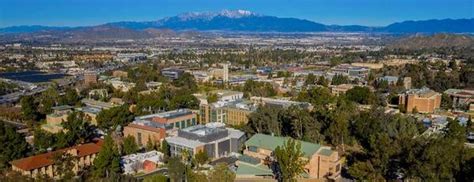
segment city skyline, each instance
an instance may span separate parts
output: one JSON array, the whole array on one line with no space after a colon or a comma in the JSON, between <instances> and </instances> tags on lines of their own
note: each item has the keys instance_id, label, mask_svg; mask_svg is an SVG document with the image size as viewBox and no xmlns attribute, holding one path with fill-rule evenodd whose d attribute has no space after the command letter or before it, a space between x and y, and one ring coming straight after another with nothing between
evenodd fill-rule
<instances>
[{"instance_id":1,"label":"city skyline","mask_svg":"<svg viewBox=\"0 0 474 182\"><path fill-rule=\"evenodd\" d=\"M220 2L213 0L205 0L198 4L194 3L189 0L173 1L162 0L156 1L140 0L132 2L123 0L113 1L109 0L93 1L70 1L66 2L55 0L50 1L40 0L36 1L26 0L15 1L7 0L1 2L0 15L0 27L24 25L67 26L87 26L120 21L151 21L188 12L219 11L226 9L232 10L241 9L248 10L259 14L280 17L289 17L303 19L325 24L351 25L353 24L371 26L384 26L392 23L409 20L449 19L474 18L473 2L468 0L443 1L439 0L432 1L422 0L414 2L406 0L398 1L389 0L383 1L364 0L355 2L346 0L324 1L326 0L316 1L301 0L291 3L284 0L269 1L265 0L254 2L239 1L227 2Z\"/></svg>"}]
</instances>

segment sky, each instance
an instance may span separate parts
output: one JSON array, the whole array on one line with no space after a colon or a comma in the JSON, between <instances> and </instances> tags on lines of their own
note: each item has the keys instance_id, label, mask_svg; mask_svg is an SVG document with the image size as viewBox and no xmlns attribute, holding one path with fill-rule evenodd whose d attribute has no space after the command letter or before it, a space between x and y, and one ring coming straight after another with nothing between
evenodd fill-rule
<instances>
[{"instance_id":1,"label":"sky","mask_svg":"<svg viewBox=\"0 0 474 182\"><path fill-rule=\"evenodd\" d=\"M305 19L325 24L383 26L396 22L410 20L474 18L474 0L0 0L0 27L20 25L76 26L96 25L110 22L123 21L149 21L171 16L186 12L215 11L226 9L234 10L239 9L248 10L261 14L282 17L289 17Z\"/></svg>"}]
</instances>

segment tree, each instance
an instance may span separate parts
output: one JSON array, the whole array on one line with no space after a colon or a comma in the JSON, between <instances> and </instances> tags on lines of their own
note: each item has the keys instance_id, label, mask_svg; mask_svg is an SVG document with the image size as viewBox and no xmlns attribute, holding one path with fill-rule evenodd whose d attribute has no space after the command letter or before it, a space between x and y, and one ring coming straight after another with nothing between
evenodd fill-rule
<instances>
[{"instance_id":1,"label":"tree","mask_svg":"<svg viewBox=\"0 0 474 182\"><path fill-rule=\"evenodd\" d=\"M189 167L188 169L187 176L187 180L190 182L204 182L208 181L208 178L205 173L196 171L196 172L192 170Z\"/></svg>"},{"instance_id":2,"label":"tree","mask_svg":"<svg viewBox=\"0 0 474 182\"><path fill-rule=\"evenodd\" d=\"M127 155L135 153L139 150L138 146L135 139L132 135L131 135L124 138L123 143L122 150L125 155Z\"/></svg>"},{"instance_id":3,"label":"tree","mask_svg":"<svg viewBox=\"0 0 474 182\"><path fill-rule=\"evenodd\" d=\"M320 76L316 83L319 85L326 87L329 85L329 81L323 76Z\"/></svg>"},{"instance_id":4,"label":"tree","mask_svg":"<svg viewBox=\"0 0 474 182\"><path fill-rule=\"evenodd\" d=\"M22 96L20 101L22 114L27 120L34 121L38 120L40 117L40 113L37 111L38 105L35 101L34 97L32 96Z\"/></svg>"},{"instance_id":5,"label":"tree","mask_svg":"<svg viewBox=\"0 0 474 182\"><path fill-rule=\"evenodd\" d=\"M414 114L418 114L419 112L416 106L414 108L413 106L412 113Z\"/></svg>"},{"instance_id":6,"label":"tree","mask_svg":"<svg viewBox=\"0 0 474 182\"><path fill-rule=\"evenodd\" d=\"M95 128L87 121L85 115L81 112L73 112L69 114L67 118L67 122L62 122L62 125L67 132L65 132L65 139L67 142L67 146L61 146L64 147L73 146L73 145L81 143L86 143L90 141L94 138L95 134L94 133Z\"/></svg>"},{"instance_id":7,"label":"tree","mask_svg":"<svg viewBox=\"0 0 474 182\"><path fill-rule=\"evenodd\" d=\"M113 175L115 175L119 174L120 170L120 156L117 147L114 142L110 134L105 137L104 142L104 143L101 150L97 155L97 156L94 161L93 170L93 175L97 178L107 178Z\"/></svg>"},{"instance_id":8,"label":"tree","mask_svg":"<svg viewBox=\"0 0 474 182\"><path fill-rule=\"evenodd\" d=\"M218 163L210 172L208 178L210 182L232 182L235 180L236 174L230 170L226 163Z\"/></svg>"},{"instance_id":9,"label":"tree","mask_svg":"<svg viewBox=\"0 0 474 182\"><path fill-rule=\"evenodd\" d=\"M311 89L300 92L296 99L297 101L304 102L308 102L312 104L313 106L317 107L322 106L320 107L325 107L334 102L335 100L331 93L331 91L327 88L320 87L316 87Z\"/></svg>"},{"instance_id":10,"label":"tree","mask_svg":"<svg viewBox=\"0 0 474 182\"><path fill-rule=\"evenodd\" d=\"M448 95L444 93L443 92L441 99L441 108L448 110L453 108L453 102L452 98Z\"/></svg>"},{"instance_id":11,"label":"tree","mask_svg":"<svg viewBox=\"0 0 474 182\"><path fill-rule=\"evenodd\" d=\"M275 155L278 167L280 174L279 178L283 181L296 181L296 178L305 172L304 166L309 162L304 158L303 160L304 154L301 150L301 143L290 138L286 142L283 146L278 146L275 150Z\"/></svg>"},{"instance_id":12,"label":"tree","mask_svg":"<svg viewBox=\"0 0 474 182\"><path fill-rule=\"evenodd\" d=\"M192 93L196 91L198 87L193 75L192 74L185 72L187 73L184 73L177 79L172 82L173 85L177 87L181 87L181 88L186 90Z\"/></svg>"},{"instance_id":13,"label":"tree","mask_svg":"<svg viewBox=\"0 0 474 182\"><path fill-rule=\"evenodd\" d=\"M59 94L56 87L49 87L46 91L42 92L39 98L40 102L40 106L39 109L42 114L48 114L52 112L52 107L56 105L59 101Z\"/></svg>"},{"instance_id":14,"label":"tree","mask_svg":"<svg viewBox=\"0 0 474 182\"><path fill-rule=\"evenodd\" d=\"M346 76L338 74L337 74L332 78L331 83L332 85L336 85L345 84L349 83L349 78Z\"/></svg>"},{"instance_id":15,"label":"tree","mask_svg":"<svg viewBox=\"0 0 474 182\"><path fill-rule=\"evenodd\" d=\"M51 134L41 129L35 129L34 132L34 140L33 140L35 152L40 153L47 151L48 148L52 147L55 142L55 137Z\"/></svg>"},{"instance_id":16,"label":"tree","mask_svg":"<svg viewBox=\"0 0 474 182\"><path fill-rule=\"evenodd\" d=\"M199 100L194 96L188 93L183 93L183 91L179 91L170 101L170 109L179 109L184 108L197 109L199 106Z\"/></svg>"},{"instance_id":17,"label":"tree","mask_svg":"<svg viewBox=\"0 0 474 182\"><path fill-rule=\"evenodd\" d=\"M168 173L171 180L171 181L175 182L179 182L184 180L185 178L186 166L181 160L179 157L171 157L168 162Z\"/></svg>"},{"instance_id":18,"label":"tree","mask_svg":"<svg viewBox=\"0 0 474 182\"><path fill-rule=\"evenodd\" d=\"M154 175L148 176L144 178L144 182L168 182L168 177L165 176L161 174L158 174Z\"/></svg>"},{"instance_id":19,"label":"tree","mask_svg":"<svg viewBox=\"0 0 474 182\"><path fill-rule=\"evenodd\" d=\"M376 103L375 102L375 96L373 92L367 87L365 87L355 86L355 87L347 91L346 94L347 99L356 102L360 104L366 104L364 105Z\"/></svg>"},{"instance_id":20,"label":"tree","mask_svg":"<svg viewBox=\"0 0 474 182\"><path fill-rule=\"evenodd\" d=\"M54 174L60 177L60 179L67 181L72 179L74 176L75 175L73 171L74 166L76 161L75 157L70 154L66 152L58 152L53 155L53 160L55 168L56 166L55 172L58 174Z\"/></svg>"},{"instance_id":21,"label":"tree","mask_svg":"<svg viewBox=\"0 0 474 182\"><path fill-rule=\"evenodd\" d=\"M155 143L149 135L146 146L146 151L150 151L155 150Z\"/></svg>"},{"instance_id":22,"label":"tree","mask_svg":"<svg viewBox=\"0 0 474 182\"><path fill-rule=\"evenodd\" d=\"M24 137L20 134L15 131L15 129L7 125L6 124L5 126L3 122L0 122L0 169L4 169L8 167L9 166L8 162L23 157L25 157L29 151L29 146Z\"/></svg>"},{"instance_id":23,"label":"tree","mask_svg":"<svg viewBox=\"0 0 474 182\"><path fill-rule=\"evenodd\" d=\"M164 155L164 160L166 161L170 156L170 147L166 140L163 140L160 145L159 151L163 153Z\"/></svg>"},{"instance_id":24,"label":"tree","mask_svg":"<svg viewBox=\"0 0 474 182\"><path fill-rule=\"evenodd\" d=\"M356 162L349 170L349 174L353 177L358 181L368 181L366 180L373 181L384 181L384 180L383 176L379 176L381 175L375 171L374 166L368 161L364 162Z\"/></svg>"},{"instance_id":25,"label":"tree","mask_svg":"<svg viewBox=\"0 0 474 182\"><path fill-rule=\"evenodd\" d=\"M307 76L305 81L304 84L304 85L308 86L306 85L312 85L316 83L316 76L314 74L310 73L311 74L307 74L309 75Z\"/></svg>"},{"instance_id":26,"label":"tree","mask_svg":"<svg viewBox=\"0 0 474 182\"><path fill-rule=\"evenodd\" d=\"M201 150L202 151L200 151L194 155L194 158L198 166L198 167L205 164L209 161L209 157L206 152Z\"/></svg>"},{"instance_id":27,"label":"tree","mask_svg":"<svg viewBox=\"0 0 474 182\"><path fill-rule=\"evenodd\" d=\"M210 93L207 97L208 104L209 103L213 103L218 101L218 97L217 94L213 93Z\"/></svg>"},{"instance_id":28,"label":"tree","mask_svg":"<svg viewBox=\"0 0 474 182\"><path fill-rule=\"evenodd\" d=\"M127 105L123 105L121 106L115 107L108 109L102 110L97 116L97 121L100 128L107 129L115 128L117 125L123 126L127 124L132 121L133 121L134 115L129 110L129 106Z\"/></svg>"},{"instance_id":29,"label":"tree","mask_svg":"<svg viewBox=\"0 0 474 182\"><path fill-rule=\"evenodd\" d=\"M259 106L256 111L251 113L249 116L249 120L247 124L252 130L252 132L256 133L273 134L277 135L278 137L281 133L281 124L279 121L279 116L282 111L283 110L275 107L263 106Z\"/></svg>"},{"instance_id":30,"label":"tree","mask_svg":"<svg viewBox=\"0 0 474 182\"><path fill-rule=\"evenodd\" d=\"M72 106L76 105L80 101L80 97L76 91L77 90L75 90L71 88L67 88L65 91L64 97L63 95L61 98L61 104L71 105Z\"/></svg>"},{"instance_id":31,"label":"tree","mask_svg":"<svg viewBox=\"0 0 474 182\"><path fill-rule=\"evenodd\" d=\"M243 91L245 96L248 97L254 96L263 97L268 97L275 96L276 94L276 92L271 84L266 82L258 82L250 79L246 81L243 87Z\"/></svg>"}]
</instances>

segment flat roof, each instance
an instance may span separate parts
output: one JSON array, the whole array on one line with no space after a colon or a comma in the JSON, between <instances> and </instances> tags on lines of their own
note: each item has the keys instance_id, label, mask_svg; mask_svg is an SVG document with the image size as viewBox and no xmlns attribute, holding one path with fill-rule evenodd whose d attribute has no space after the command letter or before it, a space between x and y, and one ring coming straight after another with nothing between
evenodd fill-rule
<instances>
[{"instance_id":1,"label":"flat roof","mask_svg":"<svg viewBox=\"0 0 474 182\"><path fill-rule=\"evenodd\" d=\"M147 115L141 116L136 117L136 119L143 120L157 117L159 118L172 119L184 116L191 114L193 114L191 110L187 109L176 109L178 110L174 110L166 112L159 113Z\"/></svg>"},{"instance_id":2,"label":"flat roof","mask_svg":"<svg viewBox=\"0 0 474 182\"><path fill-rule=\"evenodd\" d=\"M291 137L280 137L262 134L255 134L248 140L244 143L248 146L253 146L273 151L279 146L283 146L290 138ZM304 156L309 158L321 148L321 145L298 140L301 144L301 149L304 154Z\"/></svg>"},{"instance_id":3,"label":"flat roof","mask_svg":"<svg viewBox=\"0 0 474 182\"><path fill-rule=\"evenodd\" d=\"M181 137L175 136L171 136L173 137L167 137L166 140L169 143L173 144L177 144L181 146L185 146L191 148L195 148L197 147L206 144L196 140L191 140Z\"/></svg>"}]
</instances>

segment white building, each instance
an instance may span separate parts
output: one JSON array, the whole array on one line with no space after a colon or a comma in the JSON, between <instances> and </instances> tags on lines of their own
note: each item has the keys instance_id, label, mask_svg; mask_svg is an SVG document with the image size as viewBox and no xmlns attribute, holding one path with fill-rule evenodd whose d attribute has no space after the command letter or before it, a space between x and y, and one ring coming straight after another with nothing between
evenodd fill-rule
<instances>
[{"instance_id":1,"label":"white building","mask_svg":"<svg viewBox=\"0 0 474 182\"><path fill-rule=\"evenodd\" d=\"M164 154L155 150L144 153L140 153L132 154L125 156L124 155L121 159L121 167L124 172L124 174L133 174L144 170L144 165L145 161L153 163L157 165L161 165L163 160Z\"/></svg>"}]
</instances>

